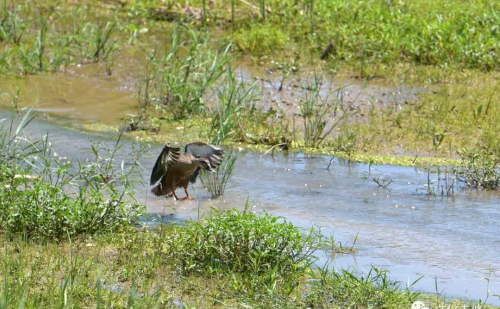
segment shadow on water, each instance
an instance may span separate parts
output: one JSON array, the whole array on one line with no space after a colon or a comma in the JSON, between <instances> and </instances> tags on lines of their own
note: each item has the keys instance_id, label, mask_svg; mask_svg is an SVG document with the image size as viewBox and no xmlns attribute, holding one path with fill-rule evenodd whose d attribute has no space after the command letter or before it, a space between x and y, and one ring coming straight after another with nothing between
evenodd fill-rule
<instances>
[{"instance_id":1,"label":"shadow on water","mask_svg":"<svg viewBox=\"0 0 500 309\"><path fill-rule=\"evenodd\" d=\"M163 199L152 196L149 185L137 185L137 196L160 221L168 222L204 218L213 206L224 210L235 207L242 209L248 197L253 211L267 211L275 215L280 215L305 228L315 225L322 226L325 234L334 234L336 239L345 243L351 243L358 234L356 255L337 256L332 265L337 268L355 267L361 273L369 270L372 265L390 271L392 279L410 283L424 275L414 288L427 292L435 292L435 280L438 284L438 291L446 295L482 299L486 298L488 283L491 295L500 293L500 262L499 256L500 234L497 229L500 219L500 195L460 190L453 199L429 197L424 191L420 190L427 181L427 176L417 172L412 168L392 166L377 166L375 171L391 178L394 182L386 189L380 188L366 176L369 166L362 164L347 164L337 161L326 171L329 157L298 154L267 156L260 158L261 154L242 151L236 165L233 178L229 182L225 196L214 199L198 184L189 190L199 199L193 201L175 202L172 198ZM114 137L98 136L75 131L42 121L33 121L26 132L34 139L50 131L50 139L59 155L84 159L92 156L89 139L97 140L114 145ZM145 169L143 177L146 184L149 180L149 173L162 146L152 144L150 153L141 158ZM131 143L127 142L116 158L119 163L131 150ZM498 298L490 297L488 303L500 304ZM2 113L0 118L10 118L12 114ZM325 262L330 258L326 255L321 257Z\"/></svg>"}]
</instances>

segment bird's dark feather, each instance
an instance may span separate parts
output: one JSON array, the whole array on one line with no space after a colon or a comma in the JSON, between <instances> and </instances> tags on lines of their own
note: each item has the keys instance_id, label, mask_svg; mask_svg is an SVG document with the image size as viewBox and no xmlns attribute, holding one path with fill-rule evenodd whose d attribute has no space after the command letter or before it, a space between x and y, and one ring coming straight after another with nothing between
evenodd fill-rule
<instances>
[{"instance_id":1,"label":"bird's dark feather","mask_svg":"<svg viewBox=\"0 0 500 309\"><path fill-rule=\"evenodd\" d=\"M190 181L193 185L195 183L199 174L201 170L200 166L199 168L198 166L197 168L190 177Z\"/></svg>"},{"instance_id":2,"label":"bird's dark feather","mask_svg":"<svg viewBox=\"0 0 500 309\"><path fill-rule=\"evenodd\" d=\"M204 158L209 160L210 164L213 168L217 168L222 161L224 154L224 149L221 147L209 145L201 142L193 142L195 143L190 143L185 146L185 152L191 154L196 157L200 158Z\"/></svg>"},{"instance_id":3,"label":"bird's dark feather","mask_svg":"<svg viewBox=\"0 0 500 309\"><path fill-rule=\"evenodd\" d=\"M169 167L176 163L180 155L181 147L175 145L171 146L167 145L163 149L157 159L152 172L150 180L150 185L154 185L158 181L165 175Z\"/></svg>"},{"instance_id":4,"label":"bird's dark feather","mask_svg":"<svg viewBox=\"0 0 500 309\"><path fill-rule=\"evenodd\" d=\"M185 152L191 154L195 157L207 159L210 163L211 167L215 169L221 164L224 154L224 149L220 147L210 145L200 142L194 142L186 145L185 148ZM198 175L202 169L198 167L195 172L191 175L190 182L195 183Z\"/></svg>"}]
</instances>

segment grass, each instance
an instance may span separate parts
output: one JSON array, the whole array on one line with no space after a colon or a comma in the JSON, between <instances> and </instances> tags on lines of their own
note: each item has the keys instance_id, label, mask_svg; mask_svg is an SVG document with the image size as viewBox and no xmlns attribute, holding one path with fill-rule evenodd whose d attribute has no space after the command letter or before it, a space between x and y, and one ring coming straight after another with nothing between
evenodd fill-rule
<instances>
[{"instance_id":1,"label":"grass","mask_svg":"<svg viewBox=\"0 0 500 309\"><path fill-rule=\"evenodd\" d=\"M217 169L215 173L204 171L201 172L200 179L203 185L211 194L213 198L223 195L228 182L234 170L235 163L238 156L238 152L232 151L228 154L226 154L224 159L221 164Z\"/></svg>"},{"instance_id":2,"label":"grass","mask_svg":"<svg viewBox=\"0 0 500 309\"><path fill-rule=\"evenodd\" d=\"M205 94L223 74L230 59L229 46L224 46L220 50L209 45L210 36L206 33L194 31L187 26L178 25L174 28L170 44L162 47L163 51L153 50L146 51L146 61L143 79L144 83L141 87L141 94L145 103L142 103L143 109L154 103L156 109L176 120L184 119L202 113L209 107L205 101Z\"/></svg>"},{"instance_id":3,"label":"grass","mask_svg":"<svg viewBox=\"0 0 500 309\"><path fill-rule=\"evenodd\" d=\"M254 1L233 3L228 0L209 4L210 19L199 25L232 30L226 34L246 53L257 54L264 52L271 55L285 46L288 55L298 51L306 57L319 57L331 43L331 47L327 57L333 61L345 61L360 69L365 66L364 74L377 75L377 67L391 66L397 63L410 63L448 67L477 68L489 70L499 67L494 55L498 48L497 42L500 35L495 26L498 22L497 3L493 1L474 1L470 3L448 0L437 3L432 1L404 2L375 0L367 1L322 0L310 1L301 1L289 0L276 2ZM179 6L186 5L202 9L203 1L178 1ZM287 39L274 50L267 41ZM142 0L136 0L128 2L134 5L142 3ZM162 2L154 2L153 7L162 7ZM257 37L261 38L262 44L255 44ZM275 38L278 30L281 38ZM169 10L176 11L175 5ZM234 10L225 10L231 6ZM245 32L251 35L240 35Z\"/></svg>"},{"instance_id":4,"label":"grass","mask_svg":"<svg viewBox=\"0 0 500 309\"><path fill-rule=\"evenodd\" d=\"M87 162L79 162L75 169L72 162L58 156L47 135L36 143L23 135L23 130L33 119L28 111L23 117L18 125L14 127L14 119L8 124L1 128L0 135L1 176L0 181L0 202L3 206L0 211L0 228L10 237L22 236L28 239L39 239L60 240L83 234L93 235L116 231L124 227L136 224L145 208L133 199L132 175L136 174L138 166L132 161L128 168L117 169L112 161L115 154L121 148L119 138L114 149L109 151L110 157L104 159L100 158L107 149L96 144L92 146L95 154L95 159Z\"/></svg>"},{"instance_id":5,"label":"grass","mask_svg":"<svg viewBox=\"0 0 500 309\"><path fill-rule=\"evenodd\" d=\"M428 300L428 296L410 292L411 284L406 288L397 282L390 281L387 272L376 268L369 269L362 277L349 270L336 271L328 267L319 268L309 267L315 259L313 252L322 246L321 235L313 230L308 232L299 229L283 219L266 214L256 214L244 211L229 210L214 213L204 221L190 223L180 226L163 226L157 230L127 229L122 232L86 238L76 237L62 243L38 242L22 239L0 237L0 257L2 261L0 294L3 308L52 308L79 307L116 308L177 308L181 304L188 308L252 307L257 308L329 308L333 307L372 308L408 308L417 299ZM435 306L449 304L450 300L440 297L434 301ZM454 305L472 305L466 302L453 301Z\"/></svg>"},{"instance_id":6,"label":"grass","mask_svg":"<svg viewBox=\"0 0 500 309\"><path fill-rule=\"evenodd\" d=\"M111 65L121 44L114 37L117 25L115 21L93 23L87 20L87 14L90 10L88 6L65 7L61 9L61 4L42 3L36 6L31 5L30 1L21 2L15 5L10 5L8 1L4 0L0 16L0 40L4 54L4 62L0 74L15 76L31 74L42 74L48 72L61 72L70 64L92 62L105 62L107 73L111 72ZM124 26L122 32L126 31Z\"/></svg>"},{"instance_id":7,"label":"grass","mask_svg":"<svg viewBox=\"0 0 500 309\"><path fill-rule=\"evenodd\" d=\"M314 253L323 246L323 237L319 232L313 229L305 234L292 224L274 216L265 213L257 214L247 210L243 211L220 211L214 210L212 216L201 222L192 222L188 228L183 227L175 228L166 244L171 244L168 253L171 259L180 264L185 272L199 272L207 269L211 271L228 271L236 273L250 273L258 277L263 274L274 273L274 276L294 277L298 280L315 261ZM271 286L276 282L270 281Z\"/></svg>"},{"instance_id":8,"label":"grass","mask_svg":"<svg viewBox=\"0 0 500 309\"><path fill-rule=\"evenodd\" d=\"M95 238L78 238L59 245L48 243L36 243L18 239L10 241L2 238L2 285L1 292L4 307L18 307L23 304L25 308L48 307L97 306L103 308L173 308L180 303L190 308L205 307L235 307L244 306L290 308L324 307L336 303L355 303L359 306L368 305L405 307L418 295L395 289L389 289L377 283L387 279L385 272L363 280L360 286L350 272L338 273L327 269L309 274L305 271L313 258L311 254L313 249L305 246L316 239L312 236L305 236L295 227L272 216L228 211L216 214L206 221L185 226L161 229L157 231L134 231ZM313 275L310 285L303 277ZM255 249L251 251L245 251L245 243ZM234 251L228 251L226 246L233 246ZM321 277L323 284L316 284ZM341 282L345 287L339 288Z\"/></svg>"},{"instance_id":9,"label":"grass","mask_svg":"<svg viewBox=\"0 0 500 309\"><path fill-rule=\"evenodd\" d=\"M500 174L498 168L498 162L496 158L491 156L490 154L475 150L471 150L463 149L460 153L462 163L460 167L455 170L455 174L459 180L467 185L468 187L478 189L495 189L499 187L500 183Z\"/></svg>"},{"instance_id":10,"label":"grass","mask_svg":"<svg viewBox=\"0 0 500 309\"><path fill-rule=\"evenodd\" d=\"M342 92L342 89L331 89L331 85L328 86L328 95L321 95L322 88L323 84L327 81L324 76L314 73L312 80L306 80L301 87L305 89L303 98L299 104L304 129L303 132L304 143L305 147L318 148L333 131L338 126L341 124L343 119L347 117L349 113L345 108L339 94ZM343 113L337 117L337 111Z\"/></svg>"},{"instance_id":11,"label":"grass","mask_svg":"<svg viewBox=\"0 0 500 309\"><path fill-rule=\"evenodd\" d=\"M397 109L379 109L373 108L369 113L370 123L349 124L350 129L356 132L360 141L358 148L374 152L392 152L394 147L403 147L405 152L414 153L425 153L437 156L446 156L455 155L458 149L476 147L492 152L496 152L498 141L492 133L498 130L496 120L499 110L490 103L498 99L497 87L493 81L495 77L478 74L473 77L468 77L464 83L453 83L442 85L432 92L425 93L420 95L420 100Z\"/></svg>"},{"instance_id":12,"label":"grass","mask_svg":"<svg viewBox=\"0 0 500 309\"><path fill-rule=\"evenodd\" d=\"M278 28L268 24L260 25L256 24L247 29L243 28L237 31L232 38L239 49L243 51L250 51L252 55L268 55L278 51L284 51L291 43L291 41L287 34Z\"/></svg>"},{"instance_id":13,"label":"grass","mask_svg":"<svg viewBox=\"0 0 500 309\"><path fill-rule=\"evenodd\" d=\"M334 306L364 308L407 308L421 295L411 291L412 284L405 286L390 280L387 272L374 267L361 277L355 270L337 270L317 264L319 254L330 251L337 254L354 254L356 240L350 245L326 238L319 229L302 230L283 218L264 213L254 213L247 207L243 210L212 211L203 221L192 221L182 225L164 225L151 229L134 227L143 207L134 201L134 192L131 188L138 166L134 163L142 147L131 162L123 162L120 168L114 165L113 159L121 144L119 138L112 149L95 142L92 146L94 157L88 161L71 164L57 154L46 136L38 144L22 135L23 129L31 120L29 113L25 113L18 126L11 125L3 129L1 142L2 178L0 182L0 203L4 206L0 214L0 261L0 307L7 308L95 307L100 308L174 308L181 304L189 308L247 307L266 308L330 308Z\"/></svg>"}]
</instances>

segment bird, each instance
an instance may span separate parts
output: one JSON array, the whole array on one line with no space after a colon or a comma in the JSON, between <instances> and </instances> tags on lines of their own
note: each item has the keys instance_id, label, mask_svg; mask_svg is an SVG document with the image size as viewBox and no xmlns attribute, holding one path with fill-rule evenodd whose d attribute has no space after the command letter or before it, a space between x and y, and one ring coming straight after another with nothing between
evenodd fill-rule
<instances>
[{"instance_id":1,"label":"bird","mask_svg":"<svg viewBox=\"0 0 500 309\"><path fill-rule=\"evenodd\" d=\"M186 145L182 154L180 145L165 145L162 151L158 157L152 171L150 181L150 185L154 185L159 181L161 182L150 191L157 196L169 196L173 195L176 200L182 201L187 199L190 200L196 199L190 196L187 189L190 182L194 184L201 170L206 170L212 172L219 166L222 161L224 153L224 149L220 147L206 144L201 142L194 142ZM175 190L182 187L185 189L186 197L181 199L176 195Z\"/></svg>"}]
</instances>

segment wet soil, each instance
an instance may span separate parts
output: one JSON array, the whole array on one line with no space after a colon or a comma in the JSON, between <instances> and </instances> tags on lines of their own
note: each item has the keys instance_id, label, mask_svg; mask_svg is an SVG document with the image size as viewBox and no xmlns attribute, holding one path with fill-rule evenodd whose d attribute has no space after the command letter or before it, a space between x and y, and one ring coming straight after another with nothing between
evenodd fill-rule
<instances>
[{"instance_id":1,"label":"wet soil","mask_svg":"<svg viewBox=\"0 0 500 309\"><path fill-rule=\"evenodd\" d=\"M135 48L131 48L124 58L113 69L112 75L108 77L102 64L87 64L69 65L64 72L51 75L30 75L17 78L4 78L0 84L0 93L9 94L15 93L18 87L21 91L18 102L19 108L28 107L45 114L48 118L52 115L69 118L78 123L90 124L95 123L116 125L128 114L138 114L138 97L144 54ZM373 108L387 108L400 109L406 104L412 104L418 100L418 94L427 89L422 87L413 87L406 85L389 85L378 82L366 82L358 80L331 77L325 79L320 95L325 104L333 104L337 101L343 102L325 118L331 125L344 112L354 113L357 117L350 117L351 121L367 121L367 112ZM256 102L256 106L265 110L274 109L285 115L290 119L295 116L296 122L300 123L301 110L299 104L306 94L305 83L312 78L312 71L307 69L291 76L281 83L282 74L262 67L253 67L245 58L237 64L236 74L249 83L257 82L262 97ZM5 95L0 98L0 106L11 106L11 96ZM209 102L211 95L207 94Z\"/></svg>"}]
</instances>

